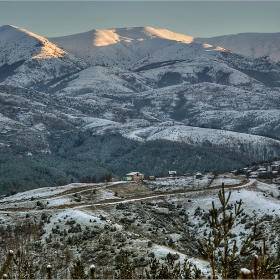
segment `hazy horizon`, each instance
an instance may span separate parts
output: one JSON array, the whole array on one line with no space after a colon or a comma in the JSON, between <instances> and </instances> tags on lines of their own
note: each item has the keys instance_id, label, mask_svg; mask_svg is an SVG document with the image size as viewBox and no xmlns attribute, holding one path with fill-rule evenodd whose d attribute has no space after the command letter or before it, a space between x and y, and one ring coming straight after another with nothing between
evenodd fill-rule
<instances>
[{"instance_id":1,"label":"hazy horizon","mask_svg":"<svg viewBox=\"0 0 280 280\"><path fill-rule=\"evenodd\" d=\"M17 26L28 30L46 37L56 37L69 35L88 31L94 29L100 29L134 27L147 26L158 28L167 29L174 32L196 37L210 37L231 34L253 32L265 32L269 33L280 32L280 19L279 15L280 5L280 1L270 1L266 2L258 1L166 1L4 1L0 2L0 26L7 24Z\"/></svg>"}]
</instances>

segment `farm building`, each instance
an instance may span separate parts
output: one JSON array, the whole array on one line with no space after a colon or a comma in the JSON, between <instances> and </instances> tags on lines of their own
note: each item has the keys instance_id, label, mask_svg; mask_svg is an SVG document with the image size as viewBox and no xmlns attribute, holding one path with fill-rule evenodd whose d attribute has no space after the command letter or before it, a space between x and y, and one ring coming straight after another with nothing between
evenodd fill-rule
<instances>
[{"instance_id":1,"label":"farm building","mask_svg":"<svg viewBox=\"0 0 280 280\"><path fill-rule=\"evenodd\" d=\"M203 175L202 174L198 172L197 174L196 172L196 179L199 179L203 177Z\"/></svg>"},{"instance_id":2,"label":"farm building","mask_svg":"<svg viewBox=\"0 0 280 280\"><path fill-rule=\"evenodd\" d=\"M259 178L264 179L270 179L272 176L270 172L266 171L261 171L259 174Z\"/></svg>"},{"instance_id":3,"label":"farm building","mask_svg":"<svg viewBox=\"0 0 280 280\"><path fill-rule=\"evenodd\" d=\"M174 177L178 174L177 173L176 171L168 171L169 177Z\"/></svg>"},{"instance_id":4,"label":"farm building","mask_svg":"<svg viewBox=\"0 0 280 280\"><path fill-rule=\"evenodd\" d=\"M143 174L139 172L131 172L125 175L127 176L124 179L124 180L129 181L136 181L143 180L144 178L144 174Z\"/></svg>"},{"instance_id":5,"label":"farm building","mask_svg":"<svg viewBox=\"0 0 280 280\"><path fill-rule=\"evenodd\" d=\"M262 166L260 167L259 167L257 171L262 172L266 172L268 170L264 167Z\"/></svg>"},{"instance_id":6,"label":"farm building","mask_svg":"<svg viewBox=\"0 0 280 280\"><path fill-rule=\"evenodd\" d=\"M280 165L276 164L272 165L271 166L272 171L276 171L280 170Z\"/></svg>"},{"instance_id":7,"label":"farm building","mask_svg":"<svg viewBox=\"0 0 280 280\"><path fill-rule=\"evenodd\" d=\"M251 173L250 171L249 178L258 178L259 176L259 172L257 171L252 171Z\"/></svg>"}]
</instances>

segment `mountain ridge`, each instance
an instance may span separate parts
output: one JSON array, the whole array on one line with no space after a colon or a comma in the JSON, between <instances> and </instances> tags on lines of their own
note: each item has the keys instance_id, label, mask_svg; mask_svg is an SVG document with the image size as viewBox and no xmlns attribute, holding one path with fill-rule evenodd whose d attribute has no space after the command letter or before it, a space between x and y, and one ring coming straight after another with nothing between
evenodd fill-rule
<instances>
[{"instance_id":1,"label":"mountain ridge","mask_svg":"<svg viewBox=\"0 0 280 280\"><path fill-rule=\"evenodd\" d=\"M280 62L280 32L274 33L265 33L249 32L245 32L247 33L242 33L226 35L212 37L210 38L198 38L198 37L193 40L196 42L202 42L216 45L217 44L234 52L239 54L248 56L252 56L256 58L263 57L267 57L271 60L275 62Z\"/></svg>"},{"instance_id":2,"label":"mountain ridge","mask_svg":"<svg viewBox=\"0 0 280 280\"><path fill-rule=\"evenodd\" d=\"M45 83L52 79L56 79L67 74L79 71L86 67L86 63L77 58L73 55L66 52L45 38L41 36L21 28L10 25L7 25L0 27L0 34L1 38L0 43L0 79L2 83L6 84L30 87L31 86L36 86L36 84Z\"/></svg>"},{"instance_id":3,"label":"mountain ridge","mask_svg":"<svg viewBox=\"0 0 280 280\"><path fill-rule=\"evenodd\" d=\"M274 62L279 62L280 58L279 52L280 36L280 32L276 33L265 33L249 32L217 36L206 38L201 38L173 32L166 29L158 29L150 27L132 27L128 28L94 29L86 33L90 33L98 32L93 36L93 40L103 42L102 34L106 34L106 38L110 37L111 42L117 43L121 41L120 38L124 41L129 42L136 40L154 39L154 37L186 43L197 43L224 48L241 55L252 56L256 58L266 56ZM81 36L85 33L79 33L71 35L56 37L48 37L59 45L59 44L64 45L63 40L67 38L72 40L76 36ZM149 35L145 39L140 37L142 34ZM137 35L132 33L133 30L137 30ZM113 37L120 40L114 41ZM99 46L103 46L101 42ZM123 32L128 31L130 32Z\"/></svg>"},{"instance_id":4,"label":"mountain ridge","mask_svg":"<svg viewBox=\"0 0 280 280\"><path fill-rule=\"evenodd\" d=\"M108 65L116 65L118 55L125 52L125 55L129 60L125 62L120 61L118 66L124 67L142 58L147 56L157 50L178 42L186 44L193 44L194 37L173 32L166 29L157 29L150 27L133 27L131 28L120 28L99 30L95 29L87 32L81 33L60 37L50 37L48 38L67 51L74 53L75 55L84 59L91 60L91 65L96 65L96 63ZM113 61L107 60L106 62L106 56L112 56ZM98 59L99 56L103 57L105 60L101 62ZM198 45L202 43L194 43ZM205 45L205 48L210 46Z\"/></svg>"}]
</instances>

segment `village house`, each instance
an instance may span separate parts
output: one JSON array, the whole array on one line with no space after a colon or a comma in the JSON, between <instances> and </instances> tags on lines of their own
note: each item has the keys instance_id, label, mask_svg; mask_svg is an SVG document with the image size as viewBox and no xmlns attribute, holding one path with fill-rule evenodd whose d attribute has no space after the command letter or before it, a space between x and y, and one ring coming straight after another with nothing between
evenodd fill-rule
<instances>
[{"instance_id":1,"label":"village house","mask_svg":"<svg viewBox=\"0 0 280 280\"><path fill-rule=\"evenodd\" d=\"M177 173L176 171L168 171L169 177L174 177L178 174Z\"/></svg>"},{"instance_id":2,"label":"village house","mask_svg":"<svg viewBox=\"0 0 280 280\"><path fill-rule=\"evenodd\" d=\"M139 172L131 172L125 175L127 176L123 178L125 179L123 180L128 181L136 181L143 180L144 178L144 174L143 174Z\"/></svg>"},{"instance_id":3,"label":"village house","mask_svg":"<svg viewBox=\"0 0 280 280\"><path fill-rule=\"evenodd\" d=\"M266 172L267 170L265 167L261 166L256 170L259 172Z\"/></svg>"},{"instance_id":4,"label":"village house","mask_svg":"<svg viewBox=\"0 0 280 280\"><path fill-rule=\"evenodd\" d=\"M247 175L251 172L253 171L249 168L243 168L243 172Z\"/></svg>"},{"instance_id":5,"label":"village house","mask_svg":"<svg viewBox=\"0 0 280 280\"><path fill-rule=\"evenodd\" d=\"M259 176L259 172L257 171L252 171L251 173L250 171L249 178L253 178L251 179L255 178L258 178Z\"/></svg>"},{"instance_id":6,"label":"village house","mask_svg":"<svg viewBox=\"0 0 280 280\"><path fill-rule=\"evenodd\" d=\"M262 179L270 179L272 176L271 172L269 172L264 170L259 173L259 178Z\"/></svg>"},{"instance_id":7,"label":"village house","mask_svg":"<svg viewBox=\"0 0 280 280\"><path fill-rule=\"evenodd\" d=\"M275 164L271 165L272 172L273 171L279 171L280 169L280 165L278 164Z\"/></svg>"},{"instance_id":8,"label":"village house","mask_svg":"<svg viewBox=\"0 0 280 280\"><path fill-rule=\"evenodd\" d=\"M246 167L244 169L243 167L243 172L246 173L250 172L252 170L250 168Z\"/></svg>"}]
</instances>

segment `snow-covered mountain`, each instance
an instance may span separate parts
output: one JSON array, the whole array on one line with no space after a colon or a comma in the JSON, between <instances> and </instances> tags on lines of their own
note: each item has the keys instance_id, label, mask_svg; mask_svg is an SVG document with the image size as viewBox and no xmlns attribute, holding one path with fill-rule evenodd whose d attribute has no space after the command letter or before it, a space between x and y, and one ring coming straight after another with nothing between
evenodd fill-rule
<instances>
[{"instance_id":1,"label":"snow-covered mountain","mask_svg":"<svg viewBox=\"0 0 280 280\"><path fill-rule=\"evenodd\" d=\"M152 87L159 86L166 86L184 81L191 83L210 82L234 85L244 85L259 82L269 86L280 86L279 77L280 73L279 66L272 62L265 59L266 53L259 55L263 58L256 59L248 53L242 54L235 52L228 46L221 46L218 42L211 44L206 40L205 42L197 38L176 33L163 29L155 29L151 27L138 27L136 28L122 28L103 30L94 30L83 33L63 37L51 38L48 39L53 42L68 52L72 53L84 60L89 64L95 66L115 67L117 76L122 71L116 68L121 68L126 70L135 72L140 75L136 80L142 80L145 85L150 81L154 83ZM59 82L61 84L67 84L67 91L73 93L74 90L69 89L68 78ZM247 44L254 45L254 36L251 41L249 34L247 40ZM76 80L74 84L80 83L79 76L71 77L71 79ZM109 82L101 79L103 84ZM139 82L136 91L139 92ZM61 85L55 85L60 89ZM268 40L267 45L272 43ZM124 80L128 79L123 75ZM165 80L171 80L171 83ZM261 53L262 49L257 52Z\"/></svg>"},{"instance_id":2,"label":"snow-covered mountain","mask_svg":"<svg viewBox=\"0 0 280 280\"><path fill-rule=\"evenodd\" d=\"M158 126L152 126L147 128L135 130L125 135L127 137L140 141L151 141L161 139L178 142L183 142L188 144L197 146L220 147L250 154L256 154L260 157L266 158L268 152L271 157L277 156L277 151L280 147L280 141L260 136L221 130L184 126L186 125L172 125L163 123ZM270 152L276 148L274 155Z\"/></svg>"},{"instance_id":3,"label":"snow-covered mountain","mask_svg":"<svg viewBox=\"0 0 280 280\"><path fill-rule=\"evenodd\" d=\"M194 42L203 43L207 43L213 45L218 45L222 47L230 50L238 54L246 56L255 57L253 58L266 57L275 62L280 62L280 33L241 33L239 34L235 34L220 36L209 38L194 38Z\"/></svg>"},{"instance_id":4,"label":"snow-covered mountain","mask_svg":"<svg viewBox=\"0 0 280 280\"><path fill-rule=\"evenodd\" d=\"M98 95L85 94L80 96L73 96L57 95L50 98L48 94L17 88L1 86L0 107L4 114L0 115L2 145L7 147L20 144L24 148L25 152L45 154L54 152L52 136L77 131L89 132L93 135L100 135L119 134L126 138L144 143L148 141L166 140L178 143L184 143L198 147L212 147L226 149L238 153L245 153L260 159L277 157L280 149L280 141L261 136L217 129L213 129L188 126L186 119L182 122L171 120L170 114L161 108L169 104L174 114L178 113L176 105L172 108L171 101L178 97L173 96L162 98L154 93L150 91L151 97L155 98L142 107L137 108L133 106L144 100L146 96L134 98L134 93L125 93L114 100L110 96ZM277 118L279 111L275 110L267 112ZM157 99L164 103L156 104ZM10 106L8 112L6 103ZM197 117L204 115L200 113ZM163 90L162 94L167 95ZM174 91L178 90L174 86ZM127 103L123 105L125 99Z\"/></svg>"},{"instance_id":5,"label":"snow-covered mountain","mask_svg":"<svg viewBox=\"0 0 280 280\"><path fill-rule=\"evenodd\" d=\"M149 90L151 87L147 84L147 80L143 77L133 72L115 67L92 66L77 73L70 75L66 78L61 80L50 87L54 92L57 91L57 93L71 95L79 95L87 93L100 93L98 92L107 93L129 93Z\"/></svg>"},{"instance_id":6,"label":"snow-covered mountain","mask_svg":"<svg viewBox=\"0 0 280 280\"><path fill-rule=\"evenodd\" d=\"M150 27L134 27L132 28L121 28L102 30L95 29L84 33L61 37L49 38L50 41L58 45L68 52L72 53L81 58L92 65L101 65L122 67L126 67L140 59L162 48L164 48L171 44L175 44L178 42L183 42L187 45L193 41L193 37L188 36L176 33L163 29L157 29Z\"/></svg>"},{"instance_id":7,"label":"snow-covered mountain","mask_svg":"<svg viewBox=\"0 0 280 280\"><path fill-rule=\"evenodd\" d=\"M0 70L2 83L6 84L29 87L45 91L56 92L60 90L67 93L77 94L81 92L102 91L110 90L116 92L125 91L144 91L151 88L149 82L153 82L153 86L167 86L171 83L163 79L172 80L171 85L180 81L193 83L208 82L237 85L242 85L259 81L268 85L278 85L279 67L271 63L267 65L267 61L257 61L247 57L239 56L224 48L201 41L197 42L196 38L176 33L163 29L156 29L149 27L123 28L104 30L94 30L79 34L63 37L46 39L29 31L13 26L3 26L0 30L1 46L2 62ZM110 73L118 78L107 79L103 74ZM81 73L80 71L89 67L89 65L107 67L91 68ZM80 87L85 83L87 88L82 91ZM108 66L113 68L108 70ZM124 69L127 73L122 73ZM134 74L130 73L132 69Z\"/></svg>"},{"instance_id":8,"label":"snow-covered mountain","mask_svg":"<svg viewBox=\"0 0 280 280\"><path fill-rule=\"evenodd\" d=\"M47 86L51 81L79 71L86 67L86 63L73 55L64 51L43 37L21 28L10 25L5 25L0 28L0 82L3 84L7 84L28 87L40 87Z\"/></svg>"},{"instance_id":9,"label":"snow-covered mountain","mask_svg":"<svg viewBox=\"0 0 280 280\"><path fill-rule=\"evenodd\" d=\"M89 150L90 144L79 144L81 141L68 136L72 134L86 137L120 135L124 141L137 141L136 146L158 141L167 141L188 147L226 150L237 154L239 158L265 159L279 156L280 127L279 123L280 109L280 66L275 56L268 56L267 50L278 50L273 47L276 36L244 34L233 42L231 48L229 39L211 41L179 34L163 29L148 27L120 28L104 30L95 30L63 37L46 39L29 31L13 26L1 26L0 31L0 121L1 125L0 144L2 148L20 154L33 153L57 155L58 151L63 151L63 156L69 155L65 147L75 150L75 156L81 152L76 146L85 145ZM267 49L257 42L257 37L266 42ZM246 51L248 46L256 46L254 53ZM239 46L244 53L234 50L234 46ZM121 147L121 152L117 151L112 154L124 155ZM144 154L150 152L150 145ZM118 146L116 139L112 145Z\"/></svg>"},{"instance_id":10,"label":"snow-covered mountain","mask_svg":"<svg viewBox=\"0 0 280 280\"><path fill-rule=\"evenodd\" d=\"M116 255L123 248L142 254L132 254L136 262L145 260L149 252L163 258L169 251L176 252L181 260L186 256L197 256L197 237L210 236L206 213L213 201L218 205L216 190L222 183L233 191L231 207L242 198L247 213L239 220L232 236L238 239L251 230L255 218L259 219L269 247L276 254L275 236L279 236L279 218L279 179L272 183L272 176L267 183L228 174L212 175L250 165L255 169L266 167L272 170L264 161L280 157L280 95L279 34L239 34L207 39L196 38L150 27L124 28L91 31L64 37L48 39L17 27L8 25L0 27L0 191L1 230L16 238L18 233L30 240L30 231L40 238L32 250L41 250L38 255L44 256L44 272L46 259L57 259L56 247L65 266L69 268L69 247L74 257L81 256L90 264L95 263L104 266L117 260ZM122 182L91 184L97 180L104 182L112 175L117 179L132 171L142 172L146 175L166 175L169 169L185 175L177 178L165 178L144 182ZM211 266L197 259L207 276ZM198 171L207 173L201 178L186 175ZM56 276L66 279L68 275L61 273ZM23 190L14 196L4 196ZM59 261L53 268L62 267Z\"/></svg>"}]
</instances>

